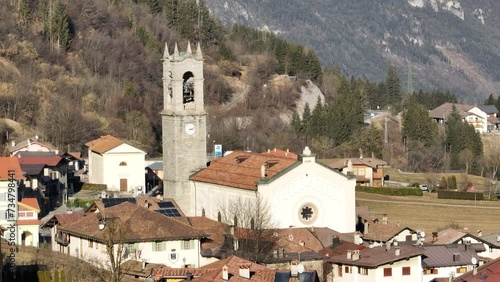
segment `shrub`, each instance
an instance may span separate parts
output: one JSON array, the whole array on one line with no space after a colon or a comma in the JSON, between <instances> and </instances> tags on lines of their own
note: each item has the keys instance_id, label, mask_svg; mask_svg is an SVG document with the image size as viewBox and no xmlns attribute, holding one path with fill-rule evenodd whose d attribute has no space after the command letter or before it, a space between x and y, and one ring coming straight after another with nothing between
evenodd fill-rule
<instances>
[{"instance_id":1,"label":"shrub","mask_svg":"<svg viewBox=\"0 0 500 282\"><path fill-rule=\"evenodd\" d=\"M401 196L422 196L424 192L420 189L412 188L399 188L379 187L378 187L356 186L356 191L370 193L380 194L384 195Z\"/></svg>"},{"instance_id":2,"label":"shrub","mask_svg":"<svg viewBox=\"0 0 500 282\"><path fill-rule=\"evenodd\" d=\"M82 187L82 190L97 191L103 191L107 190L107 185L105 184L100 184L84 183Z\"/></svg>"},{"instance_id":3,"label":"shrub","mask_svg":"<svg viewBox=\"0 0 500 282\"><path fill-rule=\"evenodd\" d=\"M438 198L441 199L453 199L474 200L483 200L484 197L482 192L474 192L454 191L438 191Z\"/></svg>"}]
</instances>

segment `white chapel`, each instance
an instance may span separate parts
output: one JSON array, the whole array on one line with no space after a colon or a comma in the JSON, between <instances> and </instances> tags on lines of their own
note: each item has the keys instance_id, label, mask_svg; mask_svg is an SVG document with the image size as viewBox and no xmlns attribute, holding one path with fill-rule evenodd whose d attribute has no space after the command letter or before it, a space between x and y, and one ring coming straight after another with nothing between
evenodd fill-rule
<instances>
[{"instance_id":1,"label":"white chapel","mask_svg":"<svg viewBox=\"0 0 500 282\"><path fill-rule=\"evenodd\" d=\"M187 216L206 216L218 220L222 208L239 199L248 200L261 198L269 207L273 222L278 228L299 227L327 227L342 233L354 232L356 219L355 208L355 179L334 170L317 162L315 155L307 148L299 155L257 153L236 151L226 156L211 161L207 167L206 142L206 114L203 103L203 59L199 43L195 54L191 50L189 42L186 52L179 52L176 43L173 54L170 54L166 45L163 58L164 108L162 115L163 127L164 191L166 197L173 197Z\"/></svg>"}]
</instances>

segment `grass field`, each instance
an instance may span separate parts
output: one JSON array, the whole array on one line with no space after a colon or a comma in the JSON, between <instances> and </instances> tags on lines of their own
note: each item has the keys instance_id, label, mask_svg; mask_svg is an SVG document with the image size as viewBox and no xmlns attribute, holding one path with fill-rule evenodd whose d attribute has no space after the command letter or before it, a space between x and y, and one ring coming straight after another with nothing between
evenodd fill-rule
<instances>
[{"instance_id":1,"label":"grass field","mask_svg":"<svg viewBox=\"0 0 500 282\"><path fill-rule=\"evenodd\" d=\"M487 234L496 231L500 231L500 201L475 201L459 200L437 199L437 193L425 193L422 197L414 196L400 197L356 192L356 206L368 206L371 216L377 218L381 218L383 214L387 214L389 222L394 223L398 222L402 225L417 230L422 230L429 234L431 232L440 230L450 226L457 226L462 229L467 228L472 234L476 234L477 230L482 230L483 234Z\"/></svg>"},{"instance_id":2,"label":"grass field","mask_svg":"<svg viewBox=\"0 0 500 282\"><path fill-rule=\"evenodd\" d=\"M481 191L485 191L495 186L490 182L492 181L487 178L474 175L467 175L463 173L419 173L401 172L394 168L388 167L384 167L384 174L389 175L391 181L396 181L412 183L417 183L422 184L424 183L433 184L439 183L443 176L447 178L453 175L456 177L459 188L463 188L467 182L471 182L474 186L476 190Z\"/></svg>"}]
</instances>

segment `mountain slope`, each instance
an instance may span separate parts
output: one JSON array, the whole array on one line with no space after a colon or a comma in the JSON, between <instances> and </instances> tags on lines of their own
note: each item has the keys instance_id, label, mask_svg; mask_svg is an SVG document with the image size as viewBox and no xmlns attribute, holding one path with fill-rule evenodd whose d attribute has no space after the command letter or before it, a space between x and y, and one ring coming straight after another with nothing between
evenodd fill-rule
<instances>
[{"instance_id":1,"label":"mountain slope","mask_svg":"<svg viewBox=\"0 0 500 282\"><path fill-rule=\"evenodd\" d=\"M251 0L205 0L209 9L228 25L239 23L271 31L295 42L312 47L326 66L338 65L347 74L373 80L383 80L390 63L396 65L405 87L410 63L414 88L428 90L437 89L450 89L466 100L476 102L491 93L495 93L500 83L500 70L496 67L500 62L500 20L497 16L500 12L500 2L489 0L390 0L381 2L368 0L338 0L333 2L326 0L299 0L291 2L286 0L263 1Z\"/></svg>"}]
</instances>

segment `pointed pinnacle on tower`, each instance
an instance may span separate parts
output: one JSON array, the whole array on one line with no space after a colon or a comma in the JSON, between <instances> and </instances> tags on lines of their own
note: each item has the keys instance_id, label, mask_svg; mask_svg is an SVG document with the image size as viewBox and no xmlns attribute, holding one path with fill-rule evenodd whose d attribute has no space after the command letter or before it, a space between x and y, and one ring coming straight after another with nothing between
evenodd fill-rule
<instances>
[{"instance_id":1,"label":"pointed pinnacle on tower","mask_svg":"<svg viewBox=\"0 0 500 282\"><path fill-rule=\"evenodd\" d=\"M197 47L196 56L197 58L202 59L202 54L200 42L197 42Z\"/></svg>"},{"instance_id":2,"label":"pointed pinnacle on tower","mask_svg":"<svg viewBox=\"0 0 500 282\"><path fill-rule=\"evenodd\" d=\"M192 56L192 53L190 41L188 40L186 53L186 57L188 57Z\"/></svg>"},{"instance_id":3,"label":"pointed pinnacle on tower","mask_svg":"<svg viewBox=\"0 0 500 282\"><path fill-rule=\"evenodd\" d=\"M168 59L170 55L169 54L168 45L166 41L165 43L165 47L163 57L163 59Z\"/></svg>"},{"instance_id":4,"label":"pointed pinnacle on tower","mask_svg":"<svg viewBox=\"0 0 500 282\"><path fill-rule=\"evenodd\" d=\"M177 43L176 41L174 48L174 50L173 59L175 60L179 58L179 53Z\"/></svg>"}]
</instances>

